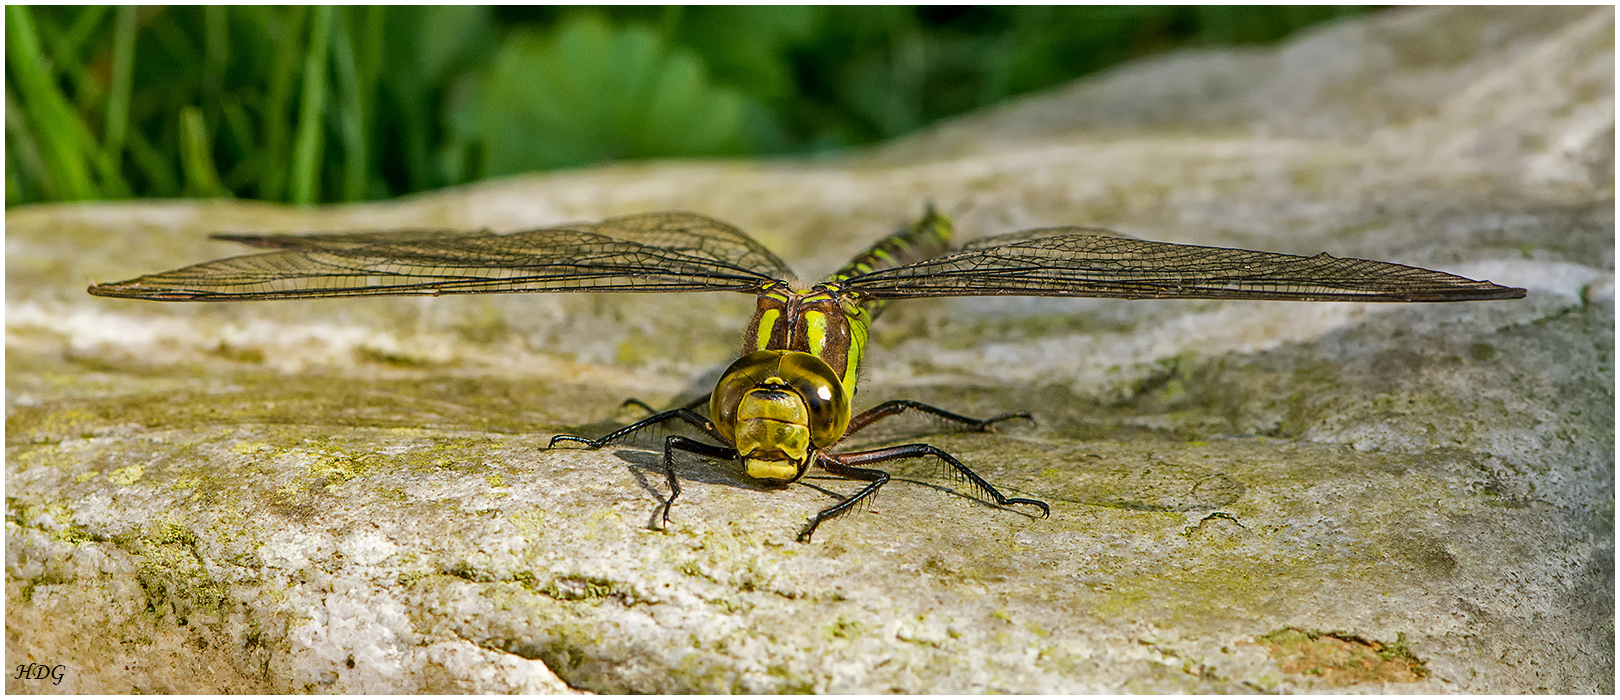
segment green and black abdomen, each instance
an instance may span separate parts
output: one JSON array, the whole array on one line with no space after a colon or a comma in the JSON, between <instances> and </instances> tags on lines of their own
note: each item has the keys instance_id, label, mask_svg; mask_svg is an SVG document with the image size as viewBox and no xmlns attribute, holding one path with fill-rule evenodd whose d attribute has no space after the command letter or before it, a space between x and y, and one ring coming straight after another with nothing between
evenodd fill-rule
<instances>
[{"instance_id":1,"label":"green and black abdomen","mask_svg":"<svg viewBox=\"0 0 1620 700\"><path fill-rule=\"evenodd\" d=\"M923 217L909 227L884 238L860 253L827 280L836 283L857 275L918 262L946 254L951 247L952 225L948 217L937 212L929 204Z\"/></svg>"}]
</instances>

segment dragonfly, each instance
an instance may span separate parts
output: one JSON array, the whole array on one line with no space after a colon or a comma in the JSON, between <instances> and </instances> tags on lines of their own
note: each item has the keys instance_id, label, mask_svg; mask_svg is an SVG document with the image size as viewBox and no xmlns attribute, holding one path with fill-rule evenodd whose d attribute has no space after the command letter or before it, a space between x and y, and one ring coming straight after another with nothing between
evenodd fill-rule
<instances>
[{"instance_id":1,"label":"dragonfly","mask_svg":"<svg viewBox=\"0 0 1620 700\"><path fill-rule=\"evenodd\" d=\"M1147 241L1095 227L1040 228L953 244L952 221L929 206L921 219L872 245L819 284L802 285L780 258L736 226L693 212L661 212L516 232L424 230L305 234L215 233L213 237L271 251L227 258L119 282L89 286L92 295L164 301L237 301L379 296L549 292L738 292L756 295L756 309L743 334L741 351L707 398L653 415L598 438L556 434L547 449L570 444L599 449L656 426L685 423L708 440L673 434L664 436L662 469L671 494L660 507L663 529L682 488L674 466L677 451L736 463L752 481L777 489L798 482L814 469L864 484L808 519L796 538L806 543L822 523L856 509L875 495L892 477L878 465L899 460L933 457L1001 509L1022 506L1049 517L1050 505L1035 498L1009 497L946 450L924 443L848 451L838 449L847 438L879 421L913 411L965 430L990 431L1007 419L1032 419L1026 411L978 419L915 401L891 399L856 415L851 408L871 324L888 302L904 299L1000 295L1148 299L1217 299L1394 302L1448 302L1523 298L1527 291L1404 264L1322 255L1309 256Z\"/></svg>"}]
</instances>

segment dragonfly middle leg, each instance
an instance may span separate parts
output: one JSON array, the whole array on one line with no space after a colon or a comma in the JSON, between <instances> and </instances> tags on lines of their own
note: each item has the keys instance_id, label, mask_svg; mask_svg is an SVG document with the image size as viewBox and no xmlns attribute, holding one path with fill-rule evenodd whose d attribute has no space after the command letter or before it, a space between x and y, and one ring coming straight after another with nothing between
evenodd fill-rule
<instances>
[{"instance_id":1,"label":"dragonfly middle leg","mask_svg":"<svg viewBox=\"0 0 1620 700\"><path fill-rule=\"evenodd\" d=\"M987 419L976 419L958 414L933 406L910 400L891 400L883 403L852 418L845 433L846 437L882 419L898 415L910 410L926 413L980 432L993 430L996 423L1016 418L1034 421L1033 417L1027 412L1013 412L1001 414Z\"/></svg>"}]
</instances>

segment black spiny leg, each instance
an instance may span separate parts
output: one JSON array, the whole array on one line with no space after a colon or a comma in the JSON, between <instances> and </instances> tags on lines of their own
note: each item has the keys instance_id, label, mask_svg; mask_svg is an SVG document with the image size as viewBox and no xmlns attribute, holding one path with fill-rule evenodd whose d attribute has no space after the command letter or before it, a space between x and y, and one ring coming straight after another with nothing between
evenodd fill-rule
<instances>
[{"instance_id":1,"label":"black spiny leg","mask_svg":"<svg viewBox=\"0 0 1620 700\"><path fill-rule=\"evenodd\" d=\"M968 417L915 401L907 400L895 400L885 402L852 418L845 434L846 437L880 420L913 410L929 414L954 423L960 424L972 430L982 432L992 431L996 423L1015 418L1020 418L1034 422L1033 416L1026 412L1010 412L982 420Z\"/></svg>"},{"instance_id":2,"label":"black spiny leg","mask_svg":"<svg viewBox=\"0 0 1620 700\"><path fill-rule=\"evenodd\" d=\"M813 533L822 522L846 513L862 501L871 497L891 478L889 474L880 470L855 467L839 462L844 456L834 458L824 454L819 454L817 464L834 475L871 482L852 495L839 503L820 511L815 515L797 537L799 542L809 542Z\"/></svg>"},{"instance_id":3,"label":"black spiny leg","mask_svg":"<svg viewBox=\"0 0 1620 700\"><path fill-rule=\"evenodd\" d=\"M667 530L670 509L681 491L674 469L673 458L676 449L712 458L724 460L736 460L739 456L734 448L711 445L683 436L673 435L666 437L664 453L663 466L671 491L671 495L664 505L662 515L663 527Z\"/></svg>"},{"instance_id":4,"label":"black spiny leg","mask_svg":"<svg viewBox=\"0 0 1620 700\"><path fill-rule=\"evenodd\" d=\"M589 448L598 448L643 429L678 418L687 422L717 440L721 440L710 421L699 414L686 408L679 408L657 414L610 433L596 440L570 435L556 435L548 442L548 449L555 447L558 442L565 441L584 443Z\"/></svg>"},{"instance_id":5,"label":"black spiny leg","mask_svg":"<svg viewBox=\"0 0 1620 700\"><path fill-rule=\"evenodd\" d=\"M818 463L824 468L835 474L874 482L844 501L818 513L799 537L801 541L808 541L809 536L822 521L847 512L859 501L872 495L890 477L887 473L872 469L856 469L857 465L931 456L939 458L964 477L999 506L1031 505L1042 509L1042 518L1050 516L1050 507L1044 502L1036 499L1020 498L1007 498L989 483L947 452L935 446L924 444L911 444L892 447L823 457Z\"/></svg>"},{"instance_id":6,"label":"black spiny leg","mask_svg":"<svg viewBox=\"0 0 1620 700\"><path fill-rule=\"evenodd\" d=\"M653 408L648 404L636 398L628 398L621 404L621 408L633 406L640 408L650 415L657 414L657 410ZM710 394L706 394L685 404L679 408L689 410L693 410L710 402Z\"/></svg>"}]
</instances>

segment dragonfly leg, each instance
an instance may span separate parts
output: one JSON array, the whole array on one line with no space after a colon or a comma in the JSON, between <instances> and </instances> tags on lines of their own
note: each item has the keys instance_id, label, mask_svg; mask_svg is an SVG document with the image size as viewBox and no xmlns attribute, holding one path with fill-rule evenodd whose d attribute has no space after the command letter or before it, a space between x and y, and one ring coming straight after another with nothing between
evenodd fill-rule
<instances>
[{"instance_id":1,"label":"dragonfly leg","mask_svg":"<svg viewBox=\"0 0 1620 700\"><path fill-rule=\"evenodd\" d=\"M588 448L599 448L646 428L676 419L683 420L717 440L721 439L710 421L699 414L686 408L680 408L656 414L594 440L572 435L556 435L548 442L548 449L555 447L560 441L584 443Z\"/></svg>"},{"instance_id":2,"label":"dragonfly leg","mask_svg":"<svg viewBox=\"0 0 1620 700\"><path fill-rule=\"evenodd\" d=\"M662 524L667 530L670 509L681 491L678 479L674 470L674 450L680 450L716 459L733 460L738 459L738 454L734 448L712 445L683 436L674 435L666 437L663 464L663 468L672 493L662 508Z\"/></svg>"},{"instance_id":3,"label":"dragonfly leg","mask_svg":"<svg viewBox=\"0 0 1620 700\"><path fill-rule=\"evenodd\" d=\"M951 412L933 406L910 400L894 400L885 402L852 418L845 434L846 437L880 420L913 410L929 414L953 423L961 424L972 430L983 432L994 430L994 425L1002 421L1019 418L1034 422L1033 416L1026 412L1013 412L1001 414L987 419L976 419Z\"/></svg>"},{"instance_id":4,"label":"dragonfly leg","mask_svg":"<svg viewBox=\"0 0 1620 700\"><path fill-rule=\"evenodd\" d=\"M888 473L875 469L867 469L843 464L837 459L821 453L818 457L818 464L827 471L835 475L869 482L853 495L840 502L817 513L807 524L797 537L797 541L809 542L813 533L822 522L841 515L852 509L861 502L870 498L891 478Z\"/></svg>"},{"instance_id":5,"label":"dragonfly leg","mask_svg":"<svg viewBox=\"0 0 1620 700\"><path fill-rule=\"evenodd\" d=\"M1042 517L1049 517L1050 511L1048 504L1037 499L1021 498L1007 498L997 489L950 454L935 446L924 444L910 444L864 451L840 454L833 457L840 466L848 468L858 465L924 457L937 457L970 482L982 493L992 499L998 506L1029 505L1042 509ZM823 513L842 507L846 510L854 501L846 501ZM857 494L856 501L869 494ZM824 519L818 514L815 524ZM844 512L841 510L828 516ZM870 472L877 470L859 470Z\"/></svg>"},{"instance_id":6,"label":"dragonfly leg","mask_svg":"<svg viewBox=\"0 0 1620 700\"><path fill-rule=\"evenodd\" d=\"M628 398L621 404L621 408L634 406L640 408L650 415L654 415L659 412L648 404L636 398ZM693 410L708 403L710 399L710 395L706 394L681 406L680 409Z\"/></svg>"},{"instance_id":7,"label":"dragonfly leg","mask_svg":"<svg viewBox=\"0 0 1620 700\"><path fill-rule=\"evenodd\" d=\"M620 408L632 407L636 407L641 409L649 415L653 415L659 412L648 404L636 398L627 398L620 406Z\"/></svg>"}]
</instances>

